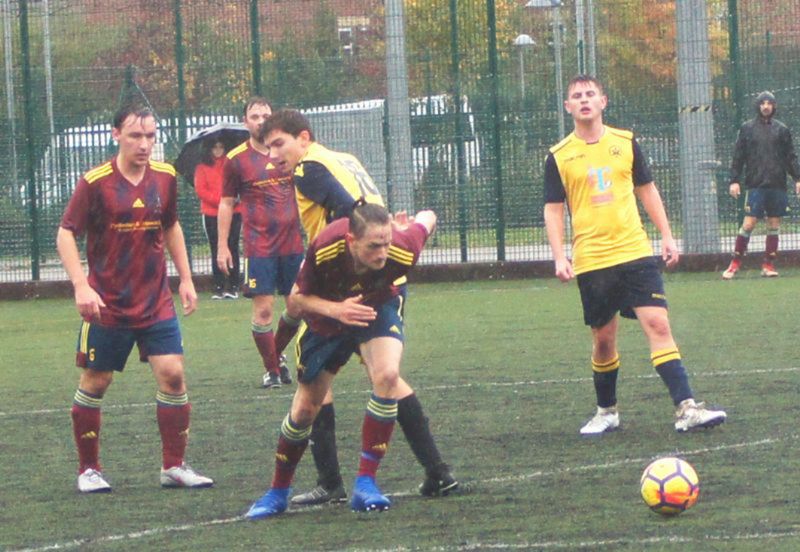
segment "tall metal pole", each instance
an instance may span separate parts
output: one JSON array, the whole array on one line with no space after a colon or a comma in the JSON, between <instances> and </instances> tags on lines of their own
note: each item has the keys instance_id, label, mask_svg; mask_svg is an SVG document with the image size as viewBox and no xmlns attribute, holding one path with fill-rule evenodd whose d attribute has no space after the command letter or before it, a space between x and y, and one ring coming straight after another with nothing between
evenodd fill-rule
<instances>
[{"instance_id":1,"label":"tall metal pole","mask_svg":"<svg viewBox=\"0 0 800 552\"><path fill-rule=\"evenodd\" d=\"M719 163L716 158L712 106L710 56L707 7L706 0L682 0L676 3L678 67L679 143L681 186L683 198L683 229L684 251L688 253L710 253L720 251L715 174Z\"/></svg>"},{"instance_id":2,"label":"tall metal pole","mask_svg":"<svg viewBox=\"0 0 800 552\"><path fill-rule=\"evenodd\" d=\"M255 95L262 95L262 80L261 76L260 43L259 18L258 0L250 0L250 23L251 45L252 74L253 80L253 90Z\"/></svg>"},{"instance_id":3,"label":"tall metal pole","mask_svg":"<svg viewBox=\"0 0 800 552\"><path fill-rule=\"evenodd\" d=\"M12 193L16 195L19 191L17 187L18 175L18 165L16 143L16 131L15 100L13 74L13 45L11 23L12 15L9 0L3 0L4 56L7 114L10 125L10 131L11 177Z\"/></svg>"},{"instance_id":4,"label":"tall metal pole","mask_svg":"<svg viewBox=\"0 0 800 552\"><path fill-rule=\"evenodd\" d=\"M406 62L403 0L385 0L387 94L388 142L388 158L387 177L391 182L392 196L388 198L391 209L414 212L413 175L413 160L411 150L410 116L408 90L408 76Z\"/></svg>"},{"instance_id":5,"label":"tall metal pole","mask_svg":"<svg viewBox=\"0 0 800 552\"><path fill-rule=\"evenodd\" d=\"M594 15L594 0L588 0L587 9L588 52L588 73L593 76L597 75L596 54L596 33Z\"/></svg>"},{"instance_id":6,"label":"tall metal pole","mask_svg":"<svg viewBox=\"0 0 800 552\"><path fill-rule=\"evenodd\" d=\"M741 78L741 65L739 35L738 0L728 0L728 18L729 56L731 67L731 85L734 108L733 133L736 134L743 118L743 102L744 102ZM744 218L745 194L741 194L737 200L737 226L741 225Z\"/></svg>"},{"instance_id":7,"label":"tall metal pole","mask_svg":"<svg viewBox=\"0 0 800 552\"><path fill-rule=\"evenodd\" d=\"M466 203L466 188L467 184L466 175L467 168L465 151L463 122L461 117L462 107L460 75L460 57L458 47L458 23L457 0L450 0L451 46L451 81L453 85L453 92L455 123L455 136L457 171L457 188L458 210L460 252L461 262L467 262L467 226Z\"/></svg>"},{"instance_id":8,"label":"tall metal pole","mask_svg":"<svg viewBox=\"0 0 800 552\"><path fill-rule=\"evenodd\" d=\"M585 23L584 0L576 0L575 3L576 40L576 45L578 65L578 74L584 74L586 69L585 58Z\"/></svg>"},{"instance_id":9,"label":"tall metal pole","mask_svg":"<svg viewBox=\"0 0 800 552\"><path fill-rule=\"evenodd\" d=\"M495 186L495 200L497 213L496 234L497 260L505 261L505 224L503 178L502 166L501 127L501 116L499 104L499 80L495 0L487 0L488 44L488 58L489 74L491 85L491 99L493 122L492 141L494 157Z\"/></svg>"},{"instance_id":10,"label":"tall metal pole","mask_svg":"<svg viewBox=\"0 0 800 552\"><path fill-rule=\"evenodd\" d=\"M49 124L49 128L51 136L55 135L53 104L52 67L50 22L49 5L49 0L43 0L42 4L43 14L43 45L46 97L47 113Z\"/></svg>"},{"instance_id":11,"label":"tall metal pole","mask_svg":"<svg viewBox=\"0 0 800 552\"><path fill-rule=\"evenodd\" d=\"M51 154L50 159L50 167L51 181L47 183L49 193L55 193L58 189L63 197L67 197L70 184L60 177L60 157L57 153L57 140L54 121L52 64L50 22L49 0L43 0L42 4L43 16L43 49L47 116L49 124L49 141Z\"/></svg>"},{"instance_id":12,"label":"tall metal pole","mask_svg":"<svg viewBox=\"0 0 800 552\"><path fill-rule=\"evenodd\" d=\"M24 103L25 140L26 152L27 185L31 240L31 278L35 281L40 279L40 254L38 212L37 200L38 196L35 175L35 161L34 130L33 115L34 109L33 102L30 54L30 39L28 15L28 0L20 0L20 34L22 58L22 79Z\"/></svg>"},{"instance_id":13,"label":"tall metal pole","mask_svg":"<svg viewBox=\"0 0 800 552\"><path fill-rule=\"evenodd\" d=\"M174 0L175 34L175 54L177 73L178 114L179 143L182 144L186 141L187 134L186 129L186 119L185 115L186 111L184 64L183 25L181 9L181 0Z\"/></svg>"},{"instance_id":14,"label":"tall metal pole","mask_svg":"<svg viewBox=\"0 0 800 552\"><path fill-rule=\"evenodd\" d=\"M557 93L556 107L558 119L559 135L559 140L565 136L565 115L563 105L564 98L563 81L561 27L561 18L560 3L554 7L553 16L554 53L556 80L556 95Z\"/></svg>"}]
</instances>

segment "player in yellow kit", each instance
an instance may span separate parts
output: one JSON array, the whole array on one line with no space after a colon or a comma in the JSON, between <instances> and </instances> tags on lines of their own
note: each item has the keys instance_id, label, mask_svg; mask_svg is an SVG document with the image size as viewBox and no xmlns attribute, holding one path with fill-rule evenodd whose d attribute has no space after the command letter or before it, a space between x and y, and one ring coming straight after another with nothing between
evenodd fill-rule
<instances>
[{"instance_id":1,"label":"player in yellow kit","mask_svg":"<svg viewBox=\"0 0 800 552\"><path fill-rule=\"evenodd\" d=\"M279 171L292 175L302 225L311 243L328 224L338 219L350 216L357 201L363 199L366 203L383 205L383 200L379 190L357 158L351 154L331 150L316 142L313 131L307 118L297 110L283 109L275 112L265 123L262 129L262 141L269 149ZM419 489L423 496L444 496L456 490L459 484L452 474L449 467L442 459L421 404L412 387L400 376L397 407L397 421L416 457L425 470L426 477ZM318 485L308 492L299 494L292 498L293 505L311 505L329 502L342 502L346 497L339 468L335 434L335 415L332 395L329 391L313 426L313 431L310 437L312 452L318 472ZM276 346L284 347L293 334L286 330L288 326L299 323L300 314L290 302L279 323L278 335L289 337L286 341L276 339ZM404 301L406 294L405 276L393 283L398 286Z\"/></svg>"},{"instance_id":2,"label":"player in yellow kit","mask_svg":"<svg viewBox=\"0 0 800 552\"><path fill-rule=\"evenodd\" d=\"M679 255L659 192L655 186L648 164L632 133L603 125L603 112L608 102L601 83L593 77L581 75L570 81L564 106L574 119L574 132L550 149L545 166L545 223L554 258L556 277L565 282L577 276L583 307L585 324L591 327L593 338L592 365L598 412L580 430L581 435L592 436L617 429L620 425L616 394L616 384L620 363L616 340L619 312L623 317L638 319L649 343L652 364L666 385L676 408L675 430L682 432L699 427L711 427L726 421L726 412L712 409L694 401L680 353L671 332L663 283L656 258L638 212L637 198L661 234L662 258L669 267L677 265ZM573 235L572 260L568 259L563 246L565 201L571 214Z\"/></svg>"}]
</instances>

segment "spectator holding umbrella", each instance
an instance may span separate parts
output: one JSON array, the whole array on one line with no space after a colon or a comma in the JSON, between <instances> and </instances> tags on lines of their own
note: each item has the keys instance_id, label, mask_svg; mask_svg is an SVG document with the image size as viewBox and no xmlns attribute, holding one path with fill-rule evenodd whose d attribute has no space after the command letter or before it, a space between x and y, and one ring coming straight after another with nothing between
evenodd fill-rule
<instances>
[{"instance_id":1,"label":"spectator holding umbrella","mask_svg":"<svg viewBox=\"0 0 800 552\"><path fill-rule=\"evenodd\" d=\"M204 227L211 251L214 291L211 299L237 299L240 282L239 255L239 241L242 222L240 204L235 207L227 242L232 258L232 265L227 276L222 271L216 263L218 234L217 229L217 216L222 191L223 169L227 154L225 142L213 136L203 141L201 161L194 170L194 188L200 200Z\"/></svg>"}]
</instances>

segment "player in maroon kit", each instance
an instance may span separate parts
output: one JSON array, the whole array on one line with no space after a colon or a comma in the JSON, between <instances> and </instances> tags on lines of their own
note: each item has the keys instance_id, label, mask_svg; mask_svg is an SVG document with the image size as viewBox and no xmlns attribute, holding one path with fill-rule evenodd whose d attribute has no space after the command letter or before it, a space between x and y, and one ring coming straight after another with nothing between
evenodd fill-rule
<instances>
[{"instance_id":1,"label":"player in maroon kit","mask_svg":"<svg viewBox=\"0 0 800 552\"><path fill-rule=\"evenodd\" d=\"M246 518L259 519L281 514L287 509L291 483L297 465L307 446L313 423L336 374L354 352L360 355L372 382L372 394L367 406L362 429L362 444L358 473L353 490L351 506L354 511L383 511L391 505L389 500L376 485L375 474L388 446L397 416L397 400L400 395L400 363L403 351L403 294L393 282L407 274L416 263L427 239L435 227L436 217L432 211L422 211L405 227L393 225L391 216L383 206L361 202L352 212L349 219L339 219L328 225L310 245L291 297L301 308L307 326L301 328L299 337L298 386L290 411L283 421L277 446L275 469L271 487L247 512Z\"/></svg>"},{"instance_id":2,"label":"player in maroon kit","mask_svg":"<svg viewBox=\"0 0 800 552\"><path fill-rule=\"evenodd\" d=\"M224 167L223 190L218 213L218 266L227 274L233 263L227 242L234 205L237 196L243 208L243 230L245 262L244 296L252 299L252 334L264 365L263 388L280 387L282 383L292 383L288 369L276 350L275 339L272 328L275 291L285 296L289 295L303 257L303 245L292 177L277 171L269 155L269 149L258 138L262 124L272 112L269 104L264 98L254 97L247 102L244 112L244 123L252 135L247 141L230 151Z\"/></svg>"},{"instance_id":3,"label":"player in maroon kit","mask_svg":"<svg viewBox=\"0 0 800 552\"><path fill-rule=\"evenodd\" d=\"M179 293L184 315L190 315L196 308L197 296L193 284L182 230L177 218L177 186L174 167L150 159L156 135L156 121L151 111L134 106L119 109L114 118L112 136L119 145L118 155L88 172L79 181L63 216L57 237L57 249L74 288L76 306L83 319L78 341L77 365L83 369L72 407L73 431L80 459L78 489L84 493L112 491L102 473L99 458L99 441L102 399L112 381L114 371L122 371L134 344L138 345L140 360L149 362L157 382L157 418L162 440L162 465L160 480L163 487L210 487L214 481L198 473L184 463L191 409L185 384L181 335L167 279L165 248L170 254L180 279ZM89 273L87 278L82 267L76 237L86 235L86 251Z\"/></svg>"}]
</instances>

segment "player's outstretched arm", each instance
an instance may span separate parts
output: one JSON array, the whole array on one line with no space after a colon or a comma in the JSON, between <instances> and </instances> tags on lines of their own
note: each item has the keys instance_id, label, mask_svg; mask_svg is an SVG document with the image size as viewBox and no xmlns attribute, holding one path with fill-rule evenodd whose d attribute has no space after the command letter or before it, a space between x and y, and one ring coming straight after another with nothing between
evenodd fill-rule
<instances>
[{"instance_id":1,"label":"player's outstretched arm","mask_svg":"<svg viewBox=\"0 0 800 552\"><path fill-rule=\"evenodd\" d=\"M99 295L89 284L81 264L80 255L75 237L72 231L59 227L57 235L57 249L65 269L73 285L76 306L79 313L84 319L97 320L100 316L100 307L107 306Z\"/></svg>"},{"instance_id":2,"label":"player's outstretched arm","mask_svg":"<svg viewBox=\"0 0 800 552\"><path fill-rule=\"evenodd\" d=\"M574 273L571 263L565 254L563 241L564 233L564 202L558 203L545 203L544 212L545 225L554 260L555 270L555 274L562 282L566 282L574 277Z\"/></svg>"},{"instance_id":3,"label":"player's outstretched arm","mask_svg":"<svg viewBox=\"0 0 800 552\"><path fill-rule=\"evenodd\" d=\"M183 313L186 317L196 310L197 304L197 295L194 287L183 234L180 224L176 221L171 227L167 228L164 232L165 245L171 257L174 264L180 280L179 289L179 295L183 309Z\"/></svg>"},{"instance_id":4,"label":"player's outstretched arm","mask_svg":"<svg viewBox=\"0 0 800 552\"><path fill-rule=\"evenodd\" d=\"M347 325L365 327L378 316L376 312L372 307L361 304L363 296L350 297L340 302L327 300L315 295L298 293L294 288L290 299L305 313L317 314L335 319Z\"/></svg>"},{"instance_id":5,"label":"player's outstretched arm","mask_svg":"<svg viewBox=\"0 0 800 552\"><path fill-rule=\"evenodd\" d=\"M228 275L233 266L233 258L228 246L228 242L233 215L234 207L234 197L221 197L219 205L217 218L218 222L218 230L217 259L213 260L224 274Z\"/></svg>"},{"instance_id":6,"label":"player's outstretched arm","mask_svg":"<svg viewBox=\"0 0 800 552\"><path fill-rule=\"evenodd\" d=\"M654 182L634 187L635 193L641 202L645 210L653 223L659 231L662 237L662 257L668 267L673 267L678 263L679 255L677 245L672 234L670 226L662 200Z\"/></svg>"},{"instance_id":7,"label":"player's outstretched arm","mask_svg":"<svg viewBox=\"0 0 800 552\"><path fill-rule=\"evenodd\" d=\"M422 225L426 228L428 235L432 234L436 227L437 217L433 210L424 210L419 212L413 217L413 221Z\"/></svg>"}]
</instances>

